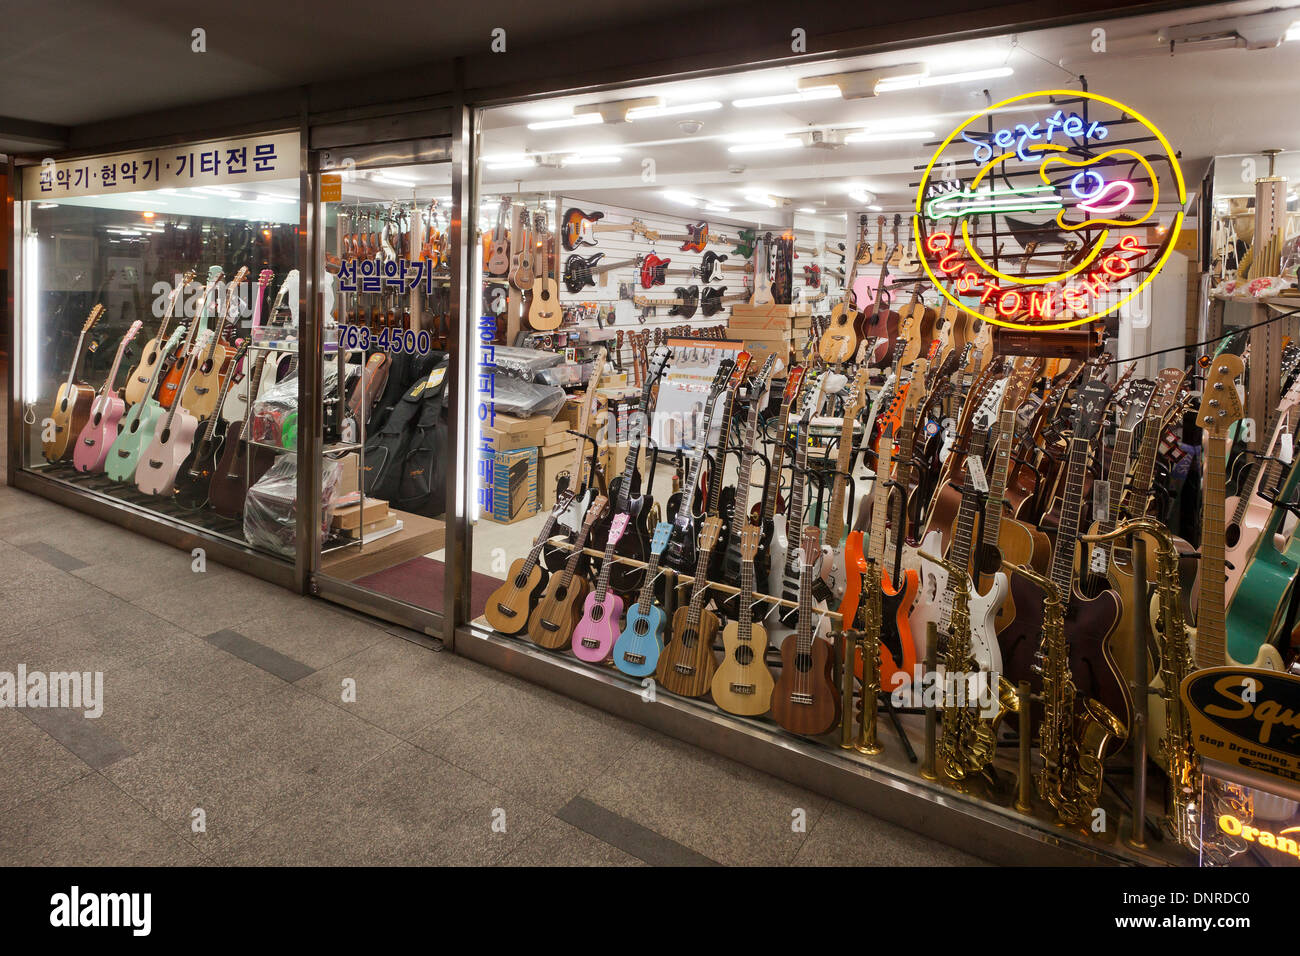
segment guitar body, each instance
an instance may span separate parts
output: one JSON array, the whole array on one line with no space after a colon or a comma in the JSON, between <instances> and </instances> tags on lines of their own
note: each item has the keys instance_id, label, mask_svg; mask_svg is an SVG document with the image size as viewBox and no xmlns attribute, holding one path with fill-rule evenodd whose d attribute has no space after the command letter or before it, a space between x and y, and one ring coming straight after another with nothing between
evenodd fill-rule
<instances>
[{"instance_id":1,"label":"guitar body","mask_svg":"<svg viewBox=\"0 0 1300 956\"><path fill-rule=\"evenodd\" d=\"M553 575L543 597L528 619L527 630L529 638L539 646L553 650L558 649L569 643L582 612L584 602L590 590L590 586L584 578L576 575L571 576L567 585L563 584L563 575Z\"/></svg>"},{"instance_id":2,"label":"guitar body","mask_svg":"<svg viewBox=\"0 0 1300 956\"><path fill-rule=\"evenodd\" d=\"M140 363L129 373L124 392L125 402L129 405L135 405L149 397L147 392L155 370L165 359L163 349L166 341L155 338L145 344Z\"/></svg>"},{"instance_id":3,"label":"guitar body","mask_svg":"<svg viewBox=\"0 0 1300 956\"><path fill-rule=\"evenodd\" d=\"M222 454L209 485L209 502L215 512L229 518L236 519L242 515L248 489L260 479L275 461L275 454L271 449L258 446L251 446L242 439L243 422L235 422L228 426L222 449ZM253 457L249 461L250 449Z\"/></svg>"},{"instance_id":4,"label":"guitar body","mask_svg":"<svg viewBox=\"0 0 1300 956\"><path fill-rule=\"evenodd\" d=\"M723 630L722 637L724 649L723 659L711 681L712 696L718 707L726 712L742 716L757 716L766 713L771 707L775 682L765 661L769 638L764 627L756 622L751 623L749 640L740 638L738 621L731 620Z\"/></svg>"},{"instance_id":5,"label":"guitar body","mask_svg":"<svg viewBox=\"0 0 1300 956\"><path fill-rule=\"evenodd\" d=\"M881 567L880 687L887 691L910 684L918 658L910 628L909 613L919 590L919 578L916 570L904 569L902 587L894 588L887 568ZM862 532L854 531L849 534L844 550L844 561L848 571L843 599L838 608L844 622L852 622L857 613L862 596L863 575L867 572L867 562L862 550ZM862 662L859 655L856 665L857 676L862 677Z\"/></svg>"},{"instance_id":6,"label":"guitar body","mask_svg":"<svg viewBox=\"0 0 1300 956\"><path fill-rule=\"evenodd\" d=\"M717 666L712 647L719 627L718 617L708 610L702 610L697 627L690 627L690 607L681 605L674 614L671 635L661 652L655 674L657 683L671 692L681 696L699 698L709 691Z\"/></svg>"},{"instance_id":7,"label":"guitar body","mask_svg":"<svg viewBox=\"0 0 1300 956\"><path fill-rule=\"evenodd\" d=\"M178 391L181 387L187 362L185 356L179 353L165 360L170 362L160 384L157 399L160 406L165 409L169 409L176 400Z\"/></svg>"},{"instance_id":8,"label":"guitar body","mask_svg":"<svg viewBox=\"0 0 1300 956\"><path fill-rule=\"evenodd\" d=\"M537 278L532 285L532 299L528 313L529 326L539 331L552 331L562 325L562 313L559 306L558 284L554 278Z\"/></svg>"},{"instance_id":9,"label":"guitar body","mask_svg":"<svg viewBox=\"0 0 1300 956\"><path fill-rule=\"evenodd\" d=\"M697 533L696 526L699 515L693 515L683 523L675 523L671 537L661 563L681 572L690 573L694 569L697 557L696 540ZM677 492L670 496L667 505L667 513L671 515L679 514L681 493Z\"/></svg>"},{"instance_id":10,"label":"guitar body","mask_svg":"<svg viewBox=\"0 0 1300 956\"><path fill-rule=\"evenodd\" d=\"M181 507L191 510L197 510L208 506L211 481L219 464L222 451L223 441L215 438L205 446L201 441L182 464L175 481L174 499Z\"/></svg>"},{"instance_id":11,"label":"guitar body","mask_svg":"<svg viewBox=\"0 0 1300 956\"><path fill-rule=\"evenodd\" d=\"M968 609L972 655L983 671L1003 673L1003 655L998 640L996 623L997 611L1008 593L1009 585L1006 574L1000 571L994 574L990 589L982 594L972 586L969 590ZM950 623L943 619L945 605L944 596L949 584L949 575L945 568L921 556L919 579L919 595L909 617L909 625L918 659L924 659L926 634L929 622L934 622L942 633ZM939 532L931 531L923 539L920 549L939 555Z\"/></svg>"},{"instance_id":12,"label":"guitar body","mask_svg":"<svg viewBox=\"0 0 1300 956\"><path fill-rule=\"evenodd\" d=\"M545 578L544 570L540 562L534 562L532 569L527 575L522 574L526 559L521 557L513 562L504 583L489 596L484 609L484 616L493 629L503 634L516 635L527 627L530 612L542 590Z\"/></svg>"},{"instance_id":13,"label":"guitar body","mask_svg":"<svg viewBox=\"0 0 1300 956\"><path fill-rule=\"evenodd\" d=\"M588 226L604 218L604 212L596 212L587 214L576 208L569 208L564 214L564 218L560 225L563 248L568 252L580 246L594 246L597 242L589 236Z\"/></svg>"},{"instance_id":14,"label":"guitar body","mask_svg":"<svg viewBox=\"0 0 1300 956\"><path fill-rule=\"evenodd\" d=\"M96 393L94 389L81 385L72 385L70 390L66 382L59 388L50 417L54 423L54 436L49 442L42 441L42 452L47 461L56 462L68 456L73 450L73 441L84 428L89 420Z\"/></svg>"},{"instance_id":15,"label":"guitar body","mask_svg":"<svg viewBox=\"0 0 1300 956\"><path fill-rule=\"evenodd\" d=\"M841 712L841 699L832 676L833 646L829 641L815 636L809 654L801 655L798 649L798 633L786 636L781 649L782 670L772 692L771 715L778 724L792 733L811 736L827 733L839 723ZM810 702L798 703L791 697L798 694L809 694Z\"/></svg>"},{"instance_id":16,"label":"guitar body","mask_svg":"<svg viewBox=\"0 0 1300 956\"><path fill-rule=\"evenodd\" d=\"M114 481L132 481L142 453L151 441L160 419L165 413L163 408L154 400L150 398L131 407L122 421L120 431L110 447L104 466L106 475Z\"/></svg>"},{"instance_id":17,"label":"guitar body","mask_svg":"<svg viewBox=\"0 0 1300 956\"><path fill-rule=\"evenodd\" d=\"M251 383L251 377L246 370L244 376L230 388L220 411L221 418L229 423L242 422L247 415L248 395ZM259 382L258 393L254 400L260 399L274 383L272 375L263 375ZM367 377L373 381L374 375L372 370Z\"/></svg>"},{"instance_id":18,"label":"guitar body","mask_svg":"<svg viewBox=\"0 0 1300 956\"><path fill-rule=\"evenodd\" d=\"M102 472L111 446L118 436L118 425L126 410L124 401L115 394L97 396L93 402L89 419L78 435L73 453L74 466L81 472Z\"/></svg>"},{"instance_id":19,"label":"guitar body","mask_svg":"<svg viewBox=\"0 0 1300 956\"><path fill-rule=\"evenodd\" d=\"M181 398L181 406L192 415L200 420L206 419L216 410L216 406L221 390L221 370L225 366L228 356L226 348L220 344L215 344L210 353L192 374Z\"/></svg>"},{"instance_id":20,"label":"guitar body","mask_svg":"<svg viewBox=\"0 0 1300 956\"><path fill-rule=\"evenodd\" d=\"M178 409L172 418L170 428L166 427L166 418L160 421L153 439L143 453L136 469L135 483L142 492L153 495L169 495L173 490L182 464L190 452L199 423L196 417Z\"/></svg>"},{"instance_id":21,"label":"guitar body","mask_svg":"<svg viewBox=\"0 0 1300 956\"><path fill-rule=\"evenodd\" d=\"M1280 671L1285 669L1284 661L1273 642L1284 619L1300 556L1300 542L1295 541L1284 553L1273 547L1273 540L1260 537L1254 556L1242 577L1227 609L1226 622L1228 662Z\"/></svg>"},{"instance_id":22,"label":"guitar body","mask_svg":"<svg viewBox=\"0 0 1300 956\"><path fill-rule=\"evenodd\" d=\"M1272 504L1253 494L1241 521L1230 521L1225 527L1225 550L1226 592L1229 596L1233 595L1250 561L1251 554L1272 513ZM1240 499L1236 496L1225 499L1224 514L1234 516ZM1280 535L1274 535L1273 548L1278 551L1285 549L1285 539Z\"/></svg>"},{"instance_id":23,"label":"guitar body","mask_svg":"<svg viewBox=\"0 0 1300 956\"><path fill-rule=\"evenodd\" d=\"M649 536L648 520L651 509L651 500L647 495L632 498L628 506L629 523L625 532L615 545L615 555L643 562L647 556L647 540ZM640 585L644 573L642 568L618 562L611 570L610 585L616 593L626 596L634 594Z\"/></svg>"},{"instance_id":24,"label":"guitar body","mask_svg":"<svg viewBox=\"0 0 1300 956\"><path fill-rule=\"evenodd\" d=\"M574 628L571 643L571 648L575 656L590 663L599 663L610 657L614 643L619 636L618 623L623 613L623 600L609 589L603 601L597 602L594 590L585 599L581 618Z\"/></svg>"},{"instance_id":25,"label":"guitar body","mask_svg":"<svg viewBox=\"0 0 1300 956\"><path fill-rule=\"evenodd\" d=\"M653 605L643 614L638 604L633 604L628 611L625 626L614 645L612 654L616 668L627 675L639 678L651 675L657 670L663 646L662 636L667 616L661 607Z\"/></svg>"},{"instance_id":26,"label":"guitar body","mask_svg":"<svg viewBox=\"0 0 1300 956\"><path fill-rule=\"evenodd\" d=\"M830 323L818 342L818 353L822 360L829 364L840 364L851 360L857 352L858 342L854 326L855 315L850 311L845 303L841 302L833 308Z\"/></svg>"}]
</instances>

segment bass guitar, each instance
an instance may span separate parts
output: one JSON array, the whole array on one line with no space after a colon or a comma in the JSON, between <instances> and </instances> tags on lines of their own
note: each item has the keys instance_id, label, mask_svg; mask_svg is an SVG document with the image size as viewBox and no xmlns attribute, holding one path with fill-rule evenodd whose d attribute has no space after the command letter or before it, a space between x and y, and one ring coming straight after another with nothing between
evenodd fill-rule
<instances>
[{"instance_id":1,"label":"bass guitar","mask_svg":"<svg viewBox=\"0 0 1300 956\"><path fill-rule=\"evenodd\" d=\"M644 677L656 672L663 647L663 637L666 615L663 609L654 603L654 586L659 573L659 563L673 527L670 522L659 522L656 527L650 546L650 556L637 601L628 609L626 623L612 650L615 666L622 672L633 677Z\"/></svg>"},{"instance_id":2,"label":"bass guitar","mask_svg":"<svg viewBox=\"0 0 1300 956\"><path fill-rule=\"evenodd\" d=\"M761 544L761 529L751 525L745 527L740 536L740 592L738 596L738 615L728 622L722 633L724 651L722 661L711 681L712 696L719 708L730 713L745 716L759 716L771 709L775 683L766 661L768 635L763 625L753 619L755 575L755 558Z\"/></svg>"},{"instance_id":3,"label":"bass guitar","mask_svg":"<svg viewBox=\"0 0 1300 956\"><path fill-rule=\"evenodd\" d=\"M574 495L570 491L557 496L556 503L526 557L516 559L511 565L505 581L487 599L484 610L484 616L493 629L500 633L510 635L518 634L526 628L531 611L536 605L546 584L545 570L540 561L542 551L555 529L560 514L567 510Z\"/></svg>"},{"instance_id":4,"label":"bass guitar","mask_svg":"<svg viewBox=\"0 0 1300 956\"><path fill-rule=\"evenodd\" d=\"M73 454L74 467L80 472L98 472L103 470L111 446L118 434L118 425L125 411L125 402L117 395L116 380L123 354L142 327L141 321L136 321L131 326L119 345L112 367L104 384L91 406L88 419L78 436Z\"/></svg>"},{"instance_id":5,"label":"bass guitar","mask_svg":"<svg viewBox=\"0 0 1300 956\"><path fill-rule=\"evenodd\" d=\"M80 332L67 380L59 387L49 418L53 424L52 429L48 425L42 426L42 452L47 461L58 462L72 452L72 439L80 433L89 420L96 393L93 388L75 383L76 372L79 366L86 336L104 313L104 307L98 304L93 307Z\"/></svg>"},{"instance_id":6,"label":"bass guitar","mask_svg":"<svg viewBox=\"0 0 1300 956\"><path fill-rule=\"evenodd\" d=\"M597 244L596 234L603 231L630 231L634 233L644 232L644 226L636 219L630 224L601 222L605 215L603 212L584 213L579 208L570 208L565 211L561 222L560 229L563 247L566 252L571 252L581 246L592 246Z\"/></svg>"},{"instance_id":7,"label":"bass guitar","mask_svg":"<svg viewBox=\"0 0 1300 956\"><path fill-rule=\"evenodd\" d=\"M585 577L574 575L584 554L583 550L592 527L605 511L609 501L603 496L597 496L589 506L562 571L551 576L544 594L528 618L527 629L529 638L540 647L553 650L558 649L569 643L582 610L582 603L590 588Z\"/></svg>"},{"instance_id":8,"label":"bass guitar","mask_svg":"<svg viewBox=\"0 0 1300 956\"><path fill-rule=\"evenodd\" d=\"M801 568L796 631L784 640L781 650L781 672L772 693L771 716L781 727L795 734L814 736L828 732L838 724L841 716L841 696L832 677L833 647L823 634L830 629L823 607L814 603L812 590L813 580L817 576L816 563L820 555L820 529L812 526L804 531L798 554Z\"/></svg>"},{"instance_id":9,"label":"bass guitar","mask_svg":"<svg viewBox=\"0 0 1300 956\"><path fill-rule=\"evenodd\" d=\"M628 523L628 514L616 514L611 522L600 571L595 588L584 600L582 614L573 630L571 648L575 656L590 663L598 663L607 659L619 634L619 622L623 613L623 599L609 589L609 580L614 564L614 550Z\"/></svg>"},{"instance_id":10,"label":"bass guitar","mask_svg":"<svg viewBox=\"0 0 1300 956\"><path fill-rule=\"evenodd\" d=\"M638 295L633 295L633 304L639 308L649 308L668 307L668 314L685 318L692 318L698 309L700 297L700 290L698 286L693 285L688 287L678 287L674 289L675 298L667 299L653 299Z\"/></svg>"},{"instance_id":11,"label":"bass guitar","mask_svg":"<svg viewBox=\"0 0 1300 956\"><path fill-rule=\"evenodd\" d=\"M566 258L563 271L563 280L566 290L572 294L579 294L584 288L596 286L596 276L617 269L635 265L639 262L636 258L599 265L600 260L604 258L605 253L597 253L587 257L574 254Z\"/></svg>"},{"instance_id":12,"label":"bass guitar","mask_svg":"<svg viewBox=\"0 0 1300 956\"><path fill-rule=\"evenodd\" d=\"M719 626L718 617L704 606L709 592L707 574L712 552L721 535L722 523L720 517L712 516L704 521L700 531L698 554L690 600L687 606L679 607L673 618L671 636L660 655L655 674L656 681L671 692L685 697L701 697L708 691L716 668L716 662L712 648Z\"/></svg>"},{"instance_id":13,"label":"bass guitar","mask_svg":"<svg viewBox=\"0 0 1300 956\"><path fill-rule=\"evenodd\" d=\"M178 400L172 404L167 414L158 424L152 440L143 453L136 469L135 484L143 493L153 495L171 495L182 463L190 451L198 425L198 419L186 411ZM201 334L195 349L185 361L186 371L180 383L182 390L197 367L198 355L208 346L214 336L212 332L206 331Z\"/></svg>"}]
</instances>

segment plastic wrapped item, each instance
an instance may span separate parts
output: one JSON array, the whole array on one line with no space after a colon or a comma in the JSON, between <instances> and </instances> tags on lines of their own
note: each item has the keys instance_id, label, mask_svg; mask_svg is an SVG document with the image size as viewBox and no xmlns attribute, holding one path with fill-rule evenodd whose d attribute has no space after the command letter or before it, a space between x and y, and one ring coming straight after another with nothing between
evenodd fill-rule
<instances>
[{"instance_id":1,"label":"plastic wrapped item","mask_svg":"<svg viewBox=\"0 0 1300 956\"><path fill-rule=\"evenodd\" d=\"M564 363L563 356L557 352L499 345L493 347L493 365L497 370L511 374L525 381L534 381L538 372Z\"/></svg>"},{"instance_id":2,"label":"plastic wrapped item","mask_svg":"<svg viewBox=\"0 0 1300 956\"><path fill-rule=\"evenodd\" d=\"M498 377L493 382L494 393L492 399L497 413L503 413L522 418L543 414L553 417L564 403L566 395L563 389L556 386L539 385L510 377Z\"/></svg>"},{"instance_id":3,"label":"plastic wrapped item","mask_svg":"<svg viewBox=\"0 0 1300 956\"><path fill-rule=\"evenodd\" d=\"M252 439L258 442L288 448L296 448L296 427L298 404L298 377L294 374L270 387L253 405L250 430Z\"/></svg>"},{"instance_id":4,"label":"plastic wrapped item","mask_svg":"<svg viewBox=\"0 0 1300 956\"><path fill-rule=\"evenodd\" d=\"M279 456L274 464L248 491L245 503L243 526L245 539L252 545L286 556L294 556L297 518L297 493L296 454L288 453ZM328 531L332 516L334 499L343 474L342 462L325 457L322 461L321 486L322 538Z\"/></svg>"}]
</instances>

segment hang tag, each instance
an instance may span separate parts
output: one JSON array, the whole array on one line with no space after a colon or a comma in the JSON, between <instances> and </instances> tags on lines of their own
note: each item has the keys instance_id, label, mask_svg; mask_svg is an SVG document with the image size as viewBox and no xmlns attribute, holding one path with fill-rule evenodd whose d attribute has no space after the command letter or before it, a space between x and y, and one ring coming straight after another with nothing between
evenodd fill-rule
<instances>
[{"instance_id":1,"label":"hang tag","mask_svg":"<svg viewBox=\"0 0 1300 956\"><path fill-rule=\"evenodd\" d=\"M1108 480L1096 480L1092 486L1093 500L1093 521L1105 523L1110 520L1109 510L1110 496L1110 484Z\"/></svg>"},{"instance_id":2,"label":"hang tag","mask_svg":"<svg viewBox=\"0 0 1300 956\"><path fill-rule=\"evenodd\" d=\"M1293 435L1288 431L1283 431L1280 437L1279 454L1280 459L1286 464L1291 464L1293 457Z\"/></svg>"},{"instance_id":3,"label":"hang tag","mask_svg":"<svg viewBox=\"0 0 1300 956\"><path fill-rule=\"evenodd\" d=\"M968 455L966 459L966 464L971 476L972 482L977 491L983 494L987 494L989 490L984 468L981 460L976 455Z\"/></svg>"}]
</instances>

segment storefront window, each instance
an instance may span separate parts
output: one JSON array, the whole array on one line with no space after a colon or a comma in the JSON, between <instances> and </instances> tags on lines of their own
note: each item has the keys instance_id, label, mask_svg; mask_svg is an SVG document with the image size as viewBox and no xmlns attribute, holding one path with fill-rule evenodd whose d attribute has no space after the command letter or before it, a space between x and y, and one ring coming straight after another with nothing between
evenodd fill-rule
<instances>
[{"instance_id":1,"label":"storefront window","mask_svg":"<svg viewBox=\"0 0 1300 956\"><path fill-rule=\"evenodd\" d=\"M46 164L25 170L22 207L20 400L24 408L21 465L29 471L290 559L295 555L293 469L296 453L299 183L297 134L281 134Z\"/></svg>"}]
</instances>

